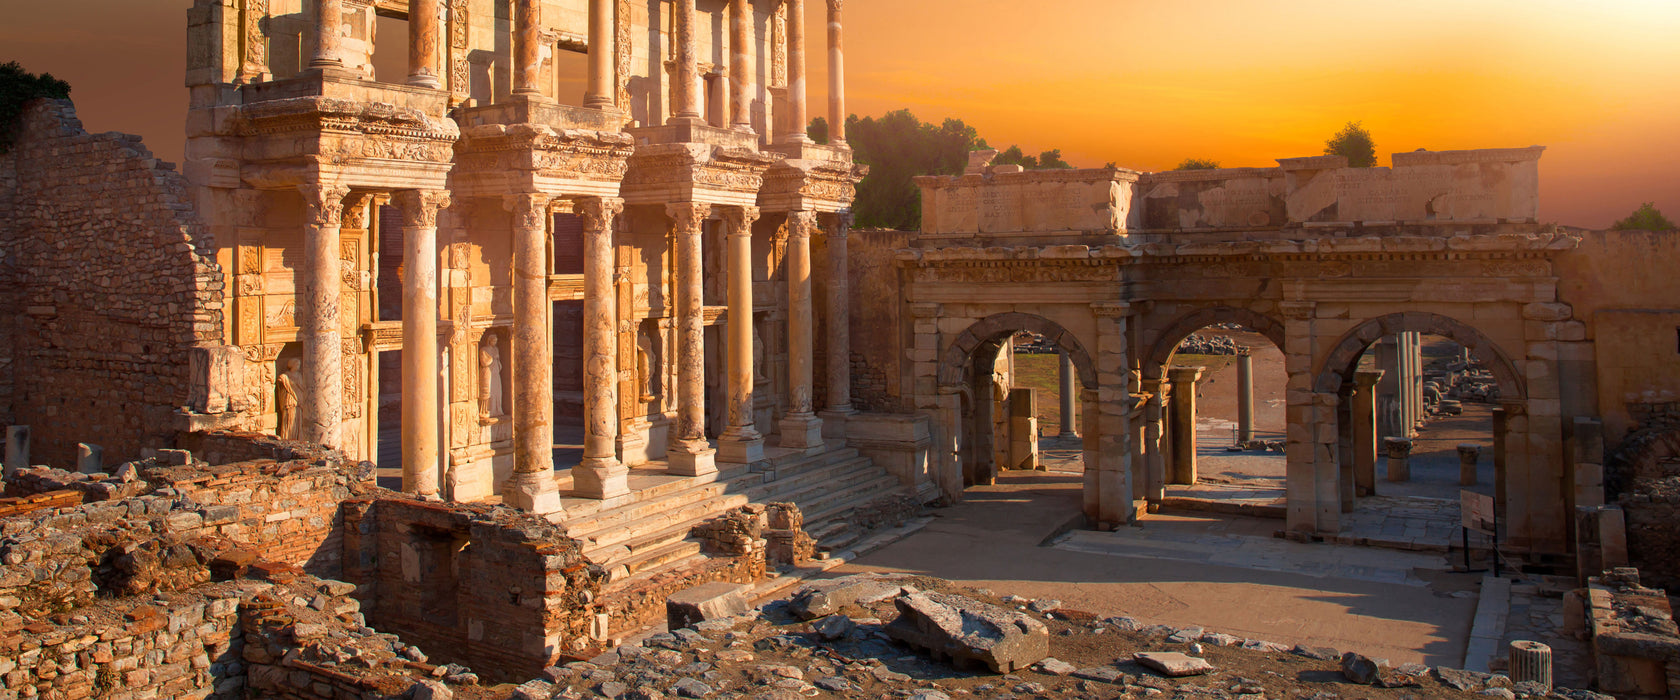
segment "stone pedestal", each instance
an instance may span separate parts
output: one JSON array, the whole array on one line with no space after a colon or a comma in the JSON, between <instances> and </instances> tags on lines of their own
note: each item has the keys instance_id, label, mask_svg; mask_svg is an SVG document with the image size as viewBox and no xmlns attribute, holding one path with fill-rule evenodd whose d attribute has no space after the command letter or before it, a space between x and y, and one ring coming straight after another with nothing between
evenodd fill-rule
<instances>
[{"instance_id":1,"label":"stone pedestal","mask_svg":"<svg viewBox=\"0 0 1680 700\"><path fill-rule=\"evenodd\" d=\"M17 470L28 467L30 458L30 427L26 425L13 425L7 427L5 436L6 440L3 464L3 474L8 476Z\"/></svg>"},{"instance_id":2,"label":"stone pedestal","mask_svg":"<svg viewBox=\"0 0 1680 700\"><path fill-rule=\"evenodd\" d=\"M583 329L585 435L582 461L573 471L573 491L579 496L602 499L628 494L628 471L617 455L616 447L620 426L617 355L618 299L614 286L614 224L623 207L622 199L593 197L577 200L574 211L583 221L584 288Z\"/></svg>"},{"instance_id":3,"label":"stone pedestal","mask_svg":"<svg viewBox=\"0 0 1680 700\"><path fill-rule=\"evenodd\" d=\"M299 405L303 441L317 443L336 448L341 446L342 401L343 395L341 331L339 314L342 273L340 263L340 233L344 198L349 194L348 188L334 185L306 184L298 187L304 196L306 225L303 262L296 272L297 286L296 320L302 348L303 384Z\"/></svg>"},{"instance_id":4,"label":"stone pedestal","mask_svg":"<svg viewBox=\"0 0 1680 700\"><path fill-rule=\"evenodd\" d=\"M440 418L438 307L438 257L436 243L438 209L449 204L447 192L407 190L398 192L392 200L403 215L403 266L402 439L403 491L429 496L438 494L441 451L438 425Z\"/></svg>"},{"instance_id":5,"label":"stone pedestal","mask_svg":"<svg viewBox=\"0 0 1680 700\"><path fill-rule=\"evenodd\" d=\"M1350 410L1352 423L1353 476L1356 496L1367 497L1377 495L1375 469L1378 451L1376 417L1376 386L1384 373L1380 371L1358 371L1355 377L1356 385Z\"/></svg>"},{"instance_id":6,"label":"stone pedestal","mask_svg":"<svg viewBox=\"0 0 1680 700\"><path fill-rule=\"evenodd\" d=\"M786 250L786 277L789 296L788 309L788 377L790 394L787 414L779 425L782 435L781 446L796 449L810 449L823 447L822 420L815 415L813 407L813 309L812 298L810 237L816 223L814 212L797 211L788 213L788 236Z\"/></svg>"},{"instance_id":7,"label":"stone pedestal","mask_svg":"<svg viewBox=\"0 0 1680 700\"><path fill-rule=\"evenodd\" d=\"M1387 480L1391 482L1404 482L1409 480L1409 453L1413 446L1411 440L1403 438L1390 437L1383 439L1386 453L1386 462Z\"/></svg>"},{"instance_id":8,"label":"stone pedestal","mask_svg":"<svg viewBox=\"0 0 1680 700\"><path fill-rule=\"evenodd\" d=\"M557 514L563 511L560 493L552 471L545 473L515 471L502 485L501 492L504 504L524 511L539 514Z\"/></svg>"},{"instance_id":9,"label":"stone pedestal","mask_svg":"<svg viewBox=\"0 0 1680 700\"><path fill-rule=\"evenodd\" d=\"M1171 367L1168 372L1172 387L1172 403L1170 417L1173 446L1171 475L1170 482L1177 484L1195 484L1197 480L1197 442L1196 429L1197 417L1196 386L1205 368L1199 367Z\"/></svg>"},{"instance_id":10,"label":"stone pedestal","mask_svg":"<svg viewBox=\"0 0 1680 700\"><path fill-rule=\"evenodd\" d=\"M1253 368L1252 355L1240 354L1237 358L1237 402L1238 424L1237 443L1245 443L1254 440L1254 401Z\"/></svg>"},{"instance_id":11,"label":"stone pedestal","mask_svg":"<svg viewBox=\"0 0 1680 700\"><path fill-rule=\"evenodd\" d=\"M1460 460L1460 485L1465 486L1472 486L1478 483L1477 468L1481 447L1476 444L1459 444L1457 450Z\"/></svg>"},{"instance_id":12,"label":"stone pedestal","mask_svg":"<svg viewBox=\"0 0 1680 700\"><path fill-rule=\"evenodd\" d=\"M1059 407L1061 415L1059 438L1073 438L1078 437L1075 426L1075 369L1071 355L1064 351L1059 351L1059 360L1058 384L1059 388Z\"/></svg>"},{"instance_id":13,"label":"stone pedestal","mask_svg":"<svg viewBox=\"0 0 1680 700\"><path fill-rule=\"evenodd\" d=\"M674 288L677 304L678 415L667 456L670 473L689 476L715 473L715 452L705 437L704 312L703 301L702 222L710 215L711 205L688 202L667 205L667 213L675 221L676 275ZM693 0L685 0L691 13Z\"/></svg>"},{"instance_id":14,"label":"stone pedestal","mask_svg":"<svg viewBox=\"0 0 1680 700\"><path fill-rule=\"evenodd\" d=\"M1539 642L1524 640L1516 640L1509 643L1508 663L1511 681L1518 683L1529 682L1537 683L1549 690L1553 685L1552 666L1552 649L1547 645Z\"/></svg>"},{"instance_id":15,"label":"stone pedestal","mask_svg":"<svg viewBox=\"0 0 1680 700\"><path fill-rule=\"evenodd\" d=\"M103 471L103 450L101 446L87 443L77 443L77 470L84 474L95 474Z\"/></svg>"}]
</instances>

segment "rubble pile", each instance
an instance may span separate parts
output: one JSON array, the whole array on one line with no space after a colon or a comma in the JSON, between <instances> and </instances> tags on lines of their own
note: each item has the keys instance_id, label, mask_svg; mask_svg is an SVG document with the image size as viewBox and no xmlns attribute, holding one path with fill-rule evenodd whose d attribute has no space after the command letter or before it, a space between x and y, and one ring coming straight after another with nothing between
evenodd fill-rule
<instances>
[{"instance_id":1,"label":"rubble pile","mask_svg":"<svg viewBox=\"0 0 1680 700\"><path fill-rule=\"evenodd\" d=\"M1203 335L1195 332L1181 341L1176 351L1178 353L1204 355L1245 355L1250 354L1250 348L1236 343L1234 339L1225 335Z\"/></svg>"}]
</instances>

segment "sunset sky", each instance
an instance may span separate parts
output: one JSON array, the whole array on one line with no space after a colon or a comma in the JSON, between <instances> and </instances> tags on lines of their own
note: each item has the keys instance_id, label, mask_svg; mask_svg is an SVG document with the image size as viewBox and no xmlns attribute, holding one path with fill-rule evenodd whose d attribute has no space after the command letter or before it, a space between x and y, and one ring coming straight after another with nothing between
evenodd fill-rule
<instances>
[{"instance_id":1,"label":"sunset sky","mask_svg":"<svg viewBox=\"0 0 1680 700\"><path fill-rule=\"evenodd\" d=\"M1361 120L1376 138L1380 165L1395 151L1543 145L1541 219L1565 224L1603 228L1648 200L1680 221L1680 0L1412 0L1404 3L1349 0L1182 0L1175 2L1113 0L850 0L846 6L849 111L870 117L907 107L923 120L964 119L994 146L1019 144L1030 152L1059 147L1075 166L1119 165L1142 170L1168 169L1186 157L1212 158L1227 166L1272 166L1275 158L1319 154L1325 139L1348 120ZM0 57L68 80L87 128L139 133L161 158L179 160L186 95L182 84L187 0L61 0L51 3L12 3L0 32ZM826 52L812 50L812 116L826 112ZM823 41L821 1L811 0L809 37Z\"/></svg>"}]
</instances>

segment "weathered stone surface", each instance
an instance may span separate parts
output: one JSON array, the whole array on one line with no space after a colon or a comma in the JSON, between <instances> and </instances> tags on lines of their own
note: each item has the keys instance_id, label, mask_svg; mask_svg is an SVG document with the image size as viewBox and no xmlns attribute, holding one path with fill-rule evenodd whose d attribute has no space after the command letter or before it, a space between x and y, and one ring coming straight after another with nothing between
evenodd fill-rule
<instances>
[{"instance_id":1,"label":"weathered stone surface","mask_svg":"<svg viewBox=\"0 0 1680 700\"><path fill-rule=\"evenodd\" d=\"M1340 662L1340 668L1345 678L1354 683L1365 685L1371 685L1378 681L1379 667L1375 662L1364 656L1351 652L1347 652L1342 655Z\"/></svg>"},{"instance_id":2,"label":"weathered stone surface","mask_svg":"<svg viewBox=\"0 0 1680 700\"><path fill-rule=\"evenodd\" d=\"M894 601L901 615L885 628L887 634L897 640L929 650L936 656L947 656L958 662L975 661L983 663L996 672L1005 673L1031 665L1048 656L1048 630L1042 622L1023 614L956 595L918 592L901 595Z\"/></svg>"},{"instance_id":3,"label":"weathered stone surface","mask_svg":"<svg viewBox=\"0 0 1680 700\"><path fill-rule=\"evenodd\" d=\"M667 601L667 618L669 627L674 630L689 627L702 621L731 617L745 613L751 606L744 585L721 582L714 582L684 590L672 595Z\"/></svg>"},{"instance_id":4,"label":"weathered stone surface","mask_svg":"<svg viewBox=\"0 0 1680 700\"><path fill-rule=\"evenodd\" d=\"M867 573L834 579L819 581L804 586L790 599L789 608L791 612L802 619L813 619L835 613L847 605L872 603L899 594L905 577Z\"/></svg>"},{"instance_id":5,"label":"weathered stone surface","mask_svg":"<svg viewBox=\"0 0 1680 700\"><path fill-rule=\"evenodd\" d=\"M1203 659L1189 656L1179 652L1136 652L1133 659L1148 669L1169 677L1179 677L1199 675L1209 673L1215 670L1214 666Z\"/></svg>"}]
</instances>

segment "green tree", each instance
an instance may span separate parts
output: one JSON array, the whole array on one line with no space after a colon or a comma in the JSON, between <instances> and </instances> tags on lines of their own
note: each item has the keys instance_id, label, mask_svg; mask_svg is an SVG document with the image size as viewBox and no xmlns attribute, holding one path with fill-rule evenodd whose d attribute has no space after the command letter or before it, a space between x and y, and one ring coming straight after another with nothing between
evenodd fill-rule
<instances>
[{"instance_id":1,"label":"green tree","mask_svg":"<svg viewBox=\"0 0 1680 700\"><path fill-rule=\"evenodd\" d=\"M1645 202L1629 216L1612 224L1612 230L1674 231L1678 228L1675 222L1668 219L1654 206L1654 202Z\"/></svg>"},{"instance_id":2,"label":"green tree","mask_svg":"<svg viewBox=\"0 0 1680 700\"><path fill-rule=\"evenodd\" d=\"M1376 165L1375 145L1371 135L1359 121L1350 121L1340 131L1327 141L1324 151L1324 155L1341 155L1347 157L1350 167L1372 167Z\"/></svg>"},{"instance_id":3,"label":"green tree","mask_svg":"<svg viewBox=\"0 0 1680 700\"><path fill-rule=\"evenodd\" d=\"M807 136L813 141L819 144L829 144L829 126L825 117L818 117L813 119L807 129Z\"/></svg>"},{"instance_id":4,"label":"green tree","mask_svg":"<svg viewBox=\"0 0 1680 700\"><path fill-rule=\"evenodd\" d=\"M1195 170L1216 169L1220 168L1220 162L1215 160L1196 158L1186 158L1173 169L1176 170Z\"/></svg>"},{"instance_id":5,"label":"green tree","mask_svg":"<svg viewBox=\"0 0 1680 700\"><path fill-rule=\"evenodd\" d=\"M922 122L907 110L897 110L879 118L850 116L847 120L847 139L857 162L870 166L870 172L858 186L853 211L856 226L904 229L918 229L921 222L920 192L911 179L920 175L954 175L962 173L967 164L969 151L988 148L974 128L957 119L947 119L940 125Z\"/></svg>"},{"instance_id":6,"label":"green tree","mask_svg":"<svg viewBox=\"0 0 1680 700\"><path fill-rule=\"evenodd\" d=\"M1013 145L1003 151L992 161L996 165L1021 165L1024 169L1033 170L1060 169L1071 169L1074 167L1063 159L1060 149L1053 149L1042 152L1036 156L1026 154L1020 146Z\"/></svg>"},{"instance_id":7,"label":"green tree","mask_svg":"<svg viewBox=\"0 0 1680 700\"><path fill-rule=\"evenodd\" d=\"M38 76L29 73L18 63L14 61L0 64L0 153L7 152L17 136L21 116L25 105L36 98L47 98L66 99L70 93L70 84L47 73Z\"/></svg>"}]
</instances>

